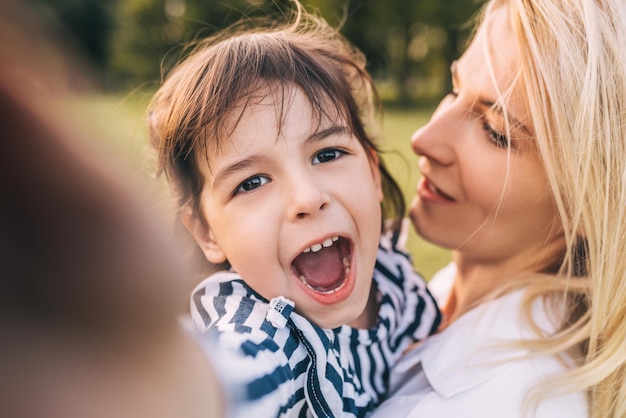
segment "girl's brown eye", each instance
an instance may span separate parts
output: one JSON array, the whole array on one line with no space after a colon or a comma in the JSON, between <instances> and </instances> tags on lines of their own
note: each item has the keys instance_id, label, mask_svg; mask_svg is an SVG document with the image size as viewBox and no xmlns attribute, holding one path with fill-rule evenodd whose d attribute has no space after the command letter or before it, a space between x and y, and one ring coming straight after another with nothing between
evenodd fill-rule
<instances>
[{"instance_id":1,"label":"girl's brown eye","mask_svg":"<svg viewBox=\"0 0 626 418\"><path fill-rule=\"evenodd\" d=\"M313 164L325 163L336 159L341 157L346 152L336 149L326 149L317 153L313 159Z\"/></svg>"},{"instance_id":2,"label":"girl's brown eye","mask_svg":"<svg viewBox=\"0 0 626 418\"><path fill-rule=\"evenodd\" d=\"M256 175L247 179L240 184L235 191L235 194L249 192L262 186L271 180L265 176Z\"/></svg>"}]
</instances>

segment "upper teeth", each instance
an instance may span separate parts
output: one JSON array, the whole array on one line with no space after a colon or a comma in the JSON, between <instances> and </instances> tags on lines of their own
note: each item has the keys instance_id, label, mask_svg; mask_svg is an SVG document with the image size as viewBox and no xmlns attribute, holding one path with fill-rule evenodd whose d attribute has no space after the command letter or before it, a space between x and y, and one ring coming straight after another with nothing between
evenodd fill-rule
<instances>
[{"instance_id":1,"label":"upper teeth","mask_svg":"<svg viewBox=\"0 0 626 418\"><path fill-rule=\"evenodd\" d=\"M313 244L312 246L308 247L303 250L303 253L306 253L310 251L314 252L318 252L319 251L323 248L330 247L333 243L333 242L337 241L339 237L338 236L334 236L330 238L328 238L321 243Z\"/></svg>"}]
</instances>

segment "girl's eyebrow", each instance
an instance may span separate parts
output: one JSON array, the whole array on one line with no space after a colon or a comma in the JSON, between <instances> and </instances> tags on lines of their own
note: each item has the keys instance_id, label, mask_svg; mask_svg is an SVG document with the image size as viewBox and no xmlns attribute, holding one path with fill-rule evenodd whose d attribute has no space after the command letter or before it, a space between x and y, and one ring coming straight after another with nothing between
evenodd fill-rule
<instances>
[{"instance_id":1,"label":"girl's eyebrow","mask_svg":"<svg viewBox=\"0 0 626 418\"><path fill-rule=\"evenodd\" d=\"M336 125L329 128L323 129L314 133L308 138L307 142L311 142L321 140L330 136L337 135L349 135L350 131L347 126L340 125Z\"/></svg>"},{"instance_id":2,"label":"girl's eyebrow","mask_svg":"<svg viewBox=\"0 0 626 418\"><path fill-rule=\"evenodd\" d=\"M243 170L259 162L263 157L256 155L252 155L227 166L218 172L217 172L213 180L212 188L214 189L219 186L219 184L225 181L239 171ZM306 141L311 142L318 141L334 135L346 135L350 134L350 130L346 126L340 125L336 125L318 131L312 134Z\"/></svg>"},{"instance_id":3,"label":"girl's eyebrow","mask_svg":"<svg viewBox=\"0 0 626 418\"><path fill-rule=\"evenodd\" d=\"M232 164L227 166L223 169L216 173L212 183L212 190L219 186L219 184L225 181L230 177L240 171L245 169L259 161L259 157L253 155L244 159L238 161Z\"/></svg>"}]
</instances>

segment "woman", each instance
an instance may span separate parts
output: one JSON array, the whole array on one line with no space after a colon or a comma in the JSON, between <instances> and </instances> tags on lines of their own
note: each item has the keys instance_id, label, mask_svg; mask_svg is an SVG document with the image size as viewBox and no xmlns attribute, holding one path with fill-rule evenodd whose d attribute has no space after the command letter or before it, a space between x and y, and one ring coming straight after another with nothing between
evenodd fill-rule
<instances>
[{"instance_id":1,"label":"woman","mask_svg":"<svg viewBox=\"0 0 626 418\"><path fill-rule=\"evenodd\" d=\"M416 132L411 141L422 173L410 214L418 233L434 243L453 250L454 263L431 281L435 289L448 282L442 308L445 319L439 333L405 355L392 374L393 395L372 416L495 417L626 417L626 324L623 320L626 312L626 61L626 4L621 0L491 0L486 6L476 34L465 54L452 66L453 90L441 103L428 124Z\"/></svg>"}]
</instances>

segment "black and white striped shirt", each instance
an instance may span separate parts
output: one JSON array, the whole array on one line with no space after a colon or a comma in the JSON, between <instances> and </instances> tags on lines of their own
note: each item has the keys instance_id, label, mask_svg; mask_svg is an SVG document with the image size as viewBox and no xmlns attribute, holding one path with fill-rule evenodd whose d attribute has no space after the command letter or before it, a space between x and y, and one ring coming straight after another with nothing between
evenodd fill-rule
<instances>
[{"instance_id":1,"label":"black and white striped shirt","mask_svg":"<svg viewBox=\"0 0 626 418\"><path fill-rule=\"evenodd\" d=\"M194 291L191 298L192 317L196 326L203 331L213 334L220 350L229 352L230 365L221 364L218 368L229 390L236 391L236 401L232 408L233 416L250 418L277 417L362 417L383 400L387 393L390 368L410 344L431 334L439 325L440 313L421 276L415 272L407 254L392 248L388 248L380 243L373 279L379 292L380 307L377 324L372 329L355 329L345 325L335 329L322 329L295 312L291 301L281 297L268 301L256 293L235 272L220 272L204 280Z\"/></svg>"}]
</instances>

